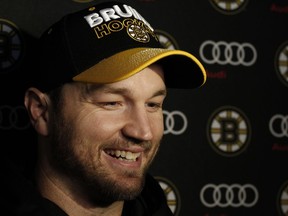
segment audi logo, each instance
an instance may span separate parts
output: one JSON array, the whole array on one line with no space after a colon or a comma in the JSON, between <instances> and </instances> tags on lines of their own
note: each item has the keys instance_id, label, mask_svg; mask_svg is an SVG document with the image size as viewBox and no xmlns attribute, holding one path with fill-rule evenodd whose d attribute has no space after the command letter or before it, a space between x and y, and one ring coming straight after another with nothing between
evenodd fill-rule
<instances>
[{"instance_id":1,"label":"audi logo","mask_svg":"<svg viewBox=\"0 0 288 216\"><path fill-rule=\"evenodd\" d=\"M169 112L165 110L163 110L164 118L164 123L165 127L164 130L164 134L168 134L170 133L174 135L179 135L184 133L187 128L188 124L188 121L185 115L180 111L174 110L176 111Z\"/></svg>"},{"instance_id":2,"label":"audi logo","mask_svg":"<svg viewBox=\"0 0 288 216\"><path fill-rule=\"evenodd\" d=\"M200 47L200 56L203 61L208 64L213 64L217 63L221 65L224 65L229 64L234 66L241 65L245 66L249 66L253 65L256 61L257 57L257 52L255 48L252 44L248 43L243 43L241 44L237 42L232 42L228 43L224 41L215 42L210 40L203 42Z\"/></svg>"},{"instance_id":3,"label":"audi logo","mask_svg":"<svg viewBox=\"0 0 288 216\"><path fill-rule=\"evenodd\" d=\"M201 189L200 194L200 198L203 205L210 208L217 207L217 206L222 208L231 207L244 207L248 208L254 206L257 202L259 198L258 190L257 189L254 185L250 184L243 184L245 185L235 184L230 185L226 184L221 184L217 185L213 184L207 184Z\"/></svg>"},{"instance_id":4,"label":"audi logo","mask_svg":"<svg viewBox=\"0 0 288 216\"><path fill-rule=\"evenodd\" d=\"M26 112L25 107L21 106L14 107L7 105L5 105L0 107L0 130L9 130L13 129L18 130L23 130L27 129L30 125L30 122L27 116Z\"/></svg>"},{"instance_id":5,"label":"audi logo","mask_svg":"<svg viewBox=\"0 0 288 216\"><path fill-rule=\"evenodd\" d=\"M269 129L272 135L278 138L287 137L288 137L288 118L287 114L286 116L280 114L276 114L270 119L269 124Z\"/></svg>"}]
</instances>

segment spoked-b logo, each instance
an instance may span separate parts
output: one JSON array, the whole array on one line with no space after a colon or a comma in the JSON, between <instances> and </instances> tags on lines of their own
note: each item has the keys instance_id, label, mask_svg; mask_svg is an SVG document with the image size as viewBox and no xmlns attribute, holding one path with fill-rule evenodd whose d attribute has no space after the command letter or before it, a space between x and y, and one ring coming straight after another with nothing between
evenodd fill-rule
<instances>
[{"instance_id":1,"label":"spoked-b logo","mask_svg":"<svg viewBox=\"0 0 288 216\"><path fill-rule=\"evenodd\" d=\"M23 53L23 40L17 28L13 23L6 20L0 19L0 73L8 71L16 65L22 57Z\"/></svg>"},{"instance_id":2,"label":"spoked-b logo","mask_svg":"<svg viewBox=\"0 0 288 216\"><path fill-rule=\"evenodd\" d=\"M218 153L224 156L235 156L243 152L246 148L250 141L251 131L251 127L247 117L241 110L235 107L231 106L225 106L221 107L214 111L209 120L207 126L207 134L208 140L213 149Z\"/></svg>"}]
</instances>

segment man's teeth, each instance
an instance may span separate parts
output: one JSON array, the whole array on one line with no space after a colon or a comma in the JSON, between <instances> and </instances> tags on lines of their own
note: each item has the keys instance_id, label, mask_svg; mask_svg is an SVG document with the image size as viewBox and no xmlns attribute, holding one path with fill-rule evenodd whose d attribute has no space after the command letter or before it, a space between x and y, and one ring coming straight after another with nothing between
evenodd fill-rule
<instances>
[{"instance_id":1,"label":"man's teeth","mask_svg":"<svg viewBox=\"0 0 288 216\"><path fill-rule=\"evenodd\" d=\"M140 153L135 153L128 151L112 150L108 150L107 153L108 154L112 156L116 157L121 160L126 159L124 160L129 160L136 161L136 160L140 155Z\"/></svg>"}]
</instances>

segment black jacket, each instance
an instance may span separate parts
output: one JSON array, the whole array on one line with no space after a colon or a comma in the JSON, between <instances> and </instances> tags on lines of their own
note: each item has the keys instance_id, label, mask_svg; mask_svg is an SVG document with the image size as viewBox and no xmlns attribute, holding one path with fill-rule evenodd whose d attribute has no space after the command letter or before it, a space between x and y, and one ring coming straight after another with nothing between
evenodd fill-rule
<instances>
[{"instance_id":1,"label":"black jacket","mask_svg":"<svg viewBox=\"0 0 288 216\"><path fill-rule=\"evenodd\" d=\"M24 171L10 163L5 161L2 163L1 186L2 190L0 194L1 198L2 212L6 212L5 215L10 216L67 216L67 214L54 203L40 196L40 195L35 189L31 181L24 177L26 175L20 174ZM156 180L149 174L146 177L146 183L141 195L134 200L129 201L125 201L122 216L174 216L167 204L167 200L162 189Z\"/></svg>"}]
</instances>

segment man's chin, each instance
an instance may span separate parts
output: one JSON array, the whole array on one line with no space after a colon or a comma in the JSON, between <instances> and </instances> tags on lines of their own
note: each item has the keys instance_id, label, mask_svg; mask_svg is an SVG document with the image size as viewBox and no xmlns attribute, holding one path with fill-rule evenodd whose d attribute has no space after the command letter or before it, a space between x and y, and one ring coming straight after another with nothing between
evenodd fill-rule
<instances>
[{"instance_id":1,"label":"man's chin","mask_svg":"<svg viewBox=\"0 0 288 216\"><path fill-rule=\"evenodd\" d=\"M135 179L131 180L132 179L128 180L124 180L122 185L120 184L122 181L121 179L121 181L117 183L119 192L115 192L119 194L119 200L131 200L136 198L142 192L144 184L144 181L141 179Z\"/></svg>"},{"instance_id":2,"label":"man's chin","mask_svg":"<svg viewBox=\"0 0 288 216\"><path fill-rule=\"evenodd\" d=\"M93 202L98 205L103 207L108 206L113 203L117 201L132 200L134 199L141 194L145 182L145 178L121 178L111 181L106 181L104 185L101 185L100 189L99 191L99 187L94 187L95 185L91 187L89 191L91 200L95 200Z\"/></svg>"}]
</instances>

